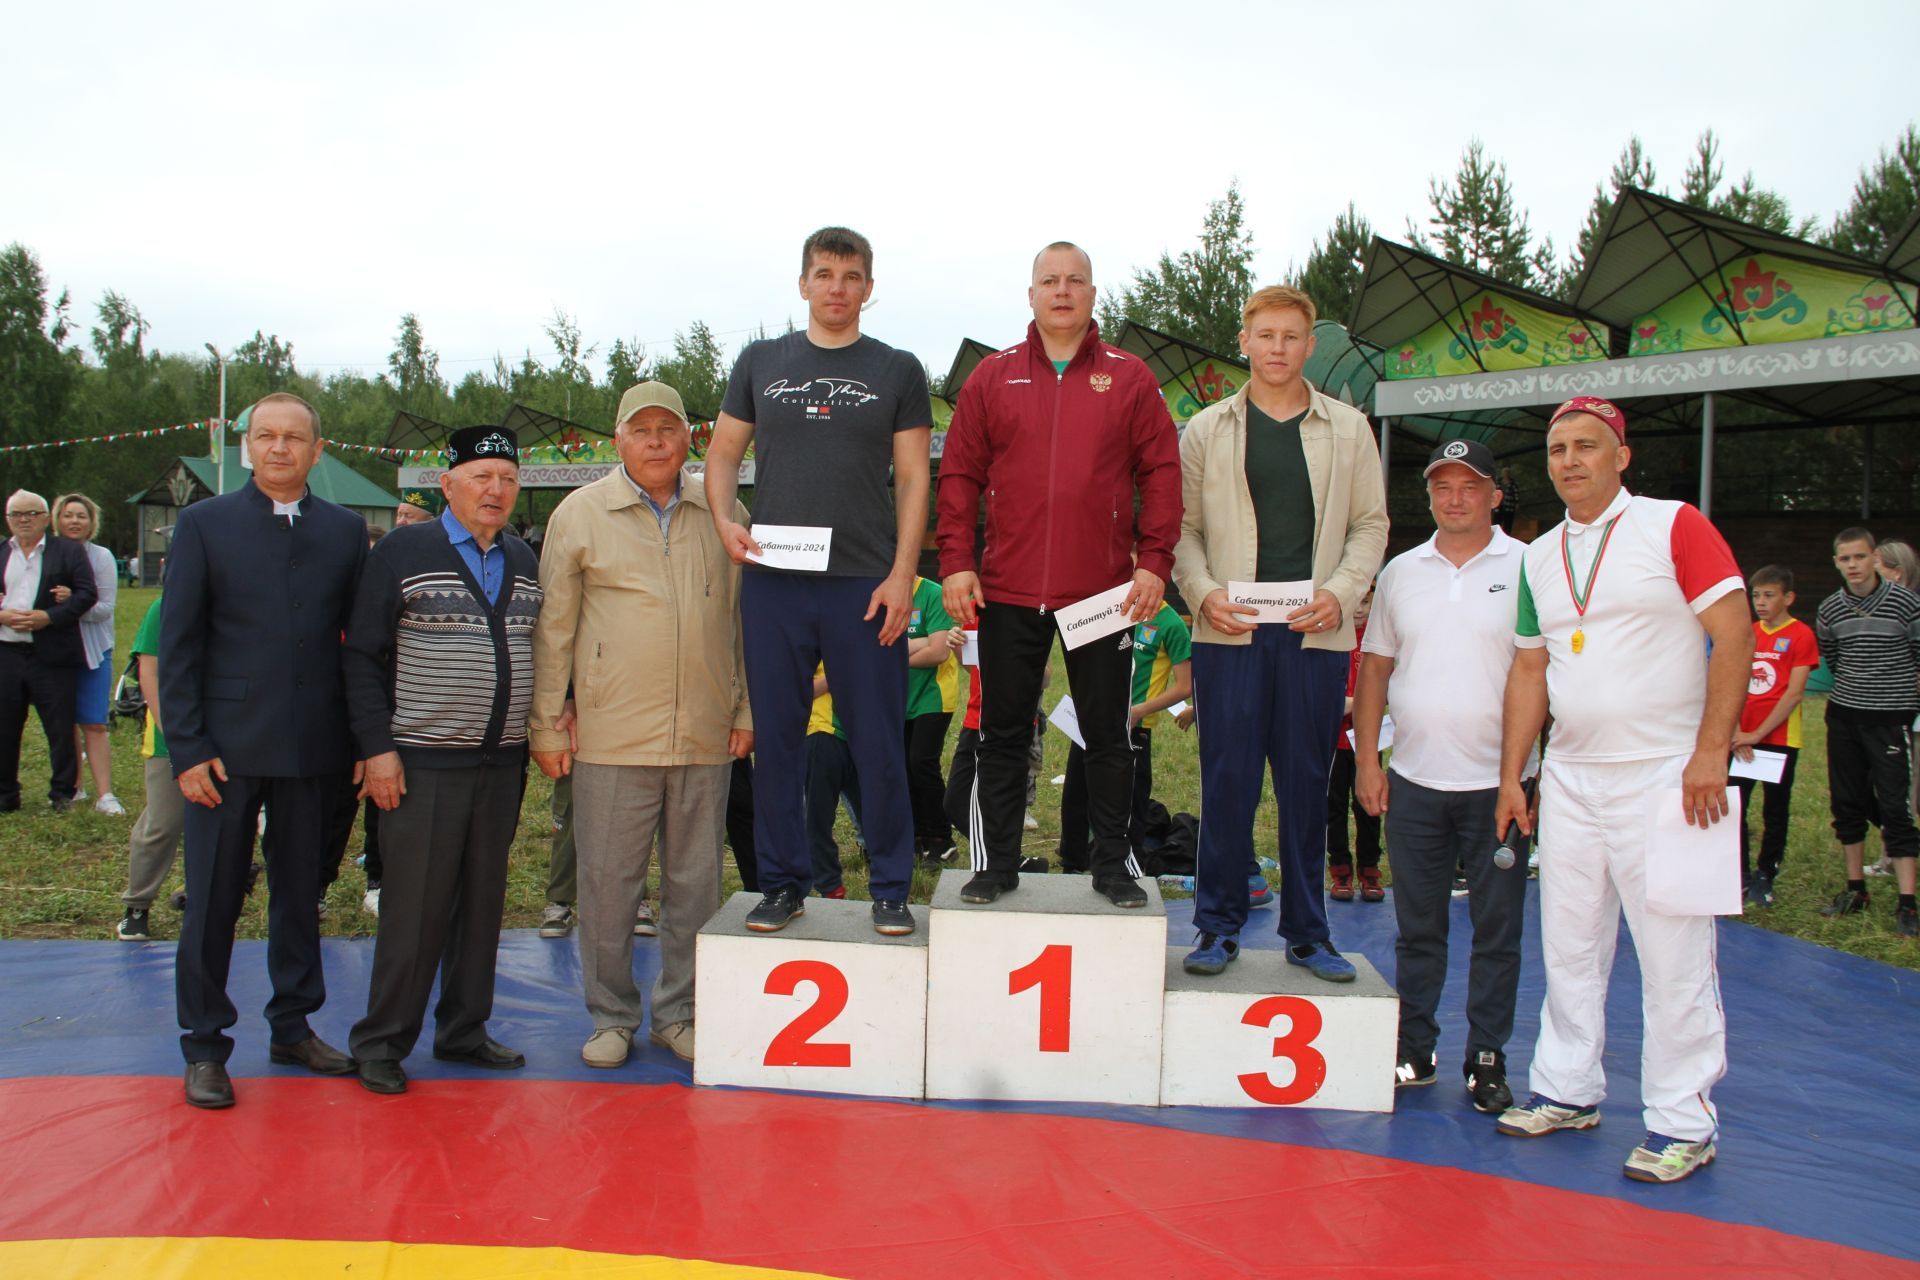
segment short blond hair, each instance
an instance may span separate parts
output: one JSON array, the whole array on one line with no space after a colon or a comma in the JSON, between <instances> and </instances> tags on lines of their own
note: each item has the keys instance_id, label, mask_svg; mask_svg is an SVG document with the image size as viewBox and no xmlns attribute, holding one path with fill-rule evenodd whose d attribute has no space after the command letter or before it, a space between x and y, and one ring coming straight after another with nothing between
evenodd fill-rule
<instances>
[{"instance_id":1,"label":"short blond hair","mask_svg":"<svg viewBox=\"0 0 1920 1280\"><path fill-rule=\"evenodd\" d=\"M50 509L56 523L67 506L77 501L88 513L90 521L89 539L97 536L100 531L101 510L98 504L91 498L79 492L72 492L60 496Z\"/></svg>"},{"instance_id":2,"label":"short blond hair","mask_svg":"<svg viewBox=\"0 0 1920 1280\"><path fill-rule=\"evenodd\" d=\"M1242 329L1250 329L1255 315L1263 309L1296 309L1305 316L1310 330L1317 321L1317 309L1311 297L1303 291L1288 285L1271 285L1258 290L1250 296L1243 307L1242 318Z\"/></svg>"}]
</instances>

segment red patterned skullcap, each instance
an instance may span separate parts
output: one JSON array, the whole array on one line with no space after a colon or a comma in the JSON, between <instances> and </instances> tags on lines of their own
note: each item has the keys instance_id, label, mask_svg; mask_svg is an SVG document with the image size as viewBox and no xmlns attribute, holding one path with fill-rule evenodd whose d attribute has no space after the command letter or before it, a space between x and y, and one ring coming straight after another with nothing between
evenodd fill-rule
<instances>
[{"instance_id":1,"label":"red patterned skullcap","mask_svg":"<svg viewBox=\"0 0 1920 1280\"><path fill-rule=\"evenodd\" d=\"M1623 411L1610 401L1598 397L1586 396L1576 396L1566 401L1555 409L1549 420L1549 429L1563 418L1575 413L1587 413L1597 417L1612 429L1620 443L1625 443L1626 419Z\"/></svg>"}]
</instances>

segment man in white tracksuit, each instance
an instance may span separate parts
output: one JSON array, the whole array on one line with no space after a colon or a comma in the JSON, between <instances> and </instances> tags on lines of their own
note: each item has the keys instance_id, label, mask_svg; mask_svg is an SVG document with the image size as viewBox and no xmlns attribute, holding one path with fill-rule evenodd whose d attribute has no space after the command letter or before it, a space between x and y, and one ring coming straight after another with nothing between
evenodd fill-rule
<instances>
[{"instance_id":1,"label":"man in white tracksuit","mask_svg":"<svg viewBox=\"0 0 1920 1280\"><path fill-rule=\"evenodd\" d=\"M1669 1183L1686 1177L1714 1159L1718 1120L1709 1092L1725 1071L1725 1022L1718 991L1713 916L1666 916L1646 910L1646 863L1662 854L1646 842L1649 793L1678 786L1688 822L1701 826L1727 817L1727 762L1749 675L1752 634L1741 574L1722 536L1689 504L1628 495L1621 483L1629 458L1623 413L1607 400L1578 396L1556 409L1548 427L1548 470L1568 517L1526 549L1519 591L1515 658L1506 687L1498 826L1532 831L1520 774L1549 710L1554 722L1540 787L1539 817L1544 833L1539 904L1548 989L1529 1080L1532 1097L1501 1115L1500 1132L1521 1137L1595 1126L1604 1094L1605 997L1622 913L1632 933L1643 977L1642 1094L1647 1137L1629 1156L1623 1172L1637 1180Z\"/></svg>"}]
</instances>

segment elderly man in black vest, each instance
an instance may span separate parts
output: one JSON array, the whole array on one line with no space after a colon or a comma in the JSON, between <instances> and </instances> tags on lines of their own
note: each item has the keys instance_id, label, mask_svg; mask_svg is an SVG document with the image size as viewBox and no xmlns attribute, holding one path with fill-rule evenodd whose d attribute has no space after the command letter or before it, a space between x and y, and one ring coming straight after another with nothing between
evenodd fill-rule
<instances>
[{"instance_id":1,"label":"elderly man in black vest","mask_svg":"<svg viewBox=\"0 0 1920 1280\"><path fill-rule=\"evenodd\" d=\"M6 513L10 535L0 547L0 699L0 813L21 808L18 762L27 709L35 708L47 738L51 768L49 799L55 812L70 808L78 777L74 739L75 685L86 659L77 621L95 604L97 586L83 545L47 537L50 515L46 498L21 489L7 498Z\"/></svg>"},{"instance_id":2,"label":"elderly man in black vest","mask_svg":"<svg viewBox=\"0 0 1920 1280\"><path fill-rule=\"evenodd\" d=\"M271 1030L270 1060L324 1074L349 1074L352 1061L316 1036L307 1020L325 1001L317 912L326 814L354 765L341 681L340 642L367 549L366 524L359 515L311 494L306 479L323 452L318 414L298 396L275 392L251 406L242 419L254 475L241 489L182 509L167 562L159 663L160 701L174 771L187 805L184 854L187 898L176 963L176 990L189 1104L210 1109L232 1106L235 1094L226 1069L237 1012L226 991L236 923L246 894L259 813L267 812L268 963L274 994L265 1011Z\"/></svg>"},{"instance_id":3,"label":"elderly man in black vest","mask_svg":"<svg viewBox=\"0 0 1920 1280\"><path fill-rule=\"evenodd\" d=\"M350 1044L362 1085L377 1093L402 1093L408 1081L401 1064L420 1035L436 970L441 975L441 996L435 1010L434 1058L492 1069L522 1068L526 1059L488 1036L508 862L526 778L528 720L533 690L532 638L542 599L536 558L527 544L506 529L520 490L517 438L504 428L482 426L455 431L441 484L447 503L439 519L395 529L372 550L358 591L346 639L346 683L352 726L364 760L364 794L380 808L383 850L382 905L367 1014L352 1030Z\"/></svg>"}]
</instances>

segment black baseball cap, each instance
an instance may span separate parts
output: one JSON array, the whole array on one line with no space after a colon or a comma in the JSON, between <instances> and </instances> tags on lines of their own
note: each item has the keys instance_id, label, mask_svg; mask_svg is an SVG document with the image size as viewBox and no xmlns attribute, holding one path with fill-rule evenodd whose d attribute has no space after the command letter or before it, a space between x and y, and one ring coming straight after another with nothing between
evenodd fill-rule
<instances>
[{"instance_id":1,"label":"black baseball cap","mask_svg":"<svg viewBox=\"0 0 1920 1280\"><path fill-rule=\"evenodd\" d=\"M1435 448L1423 473L1423 478L1431 475L1438 467L1452 463L1464 465L1483 477L1491 480L1495 478L1495 459L1490 448L1483 442L1461 439L1444 442Z\"/></svg>"}]
</instances>

